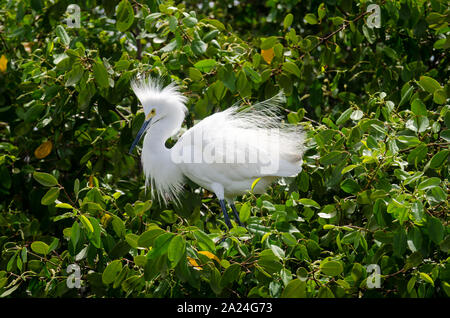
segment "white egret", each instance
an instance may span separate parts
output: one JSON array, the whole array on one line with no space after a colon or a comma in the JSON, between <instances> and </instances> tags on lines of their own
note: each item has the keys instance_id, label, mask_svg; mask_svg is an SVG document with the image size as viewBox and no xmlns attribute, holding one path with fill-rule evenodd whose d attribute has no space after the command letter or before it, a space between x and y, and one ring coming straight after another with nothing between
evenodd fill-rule
<instances>
[{"instance_id":1,"label":"white egret","mask_svg":"<svg viewBox=\"0 0 450 318\"><path fill-rule=\"evenodd\" d=\"M165 146L165 142L171 137L177 134L188 111L185 105L186 97L181 94L175 82L163 87L160 79L150 77L135 79L131 82L132 89L142 104L145 115L145 120L130 149L129 154L144 135L141 159L146 179L146 186L151 186L153 196L157 196L165 202L178 199L187 178L204 188L214 193L218 197L228 229L232 227L226 208L225 201L230 205L237 223L242 226L234 202L236 197L249 191L255 181L259 179L253 190L256 194L264 193L265 189L281 177L296 176L302 169L302 158L304 150L304 134L298 126L284 123L278 112L282 98L280 94L264 102L245 108L234 106L205 118L184 133L170 150Z\"/></svg>"}]
</instances>

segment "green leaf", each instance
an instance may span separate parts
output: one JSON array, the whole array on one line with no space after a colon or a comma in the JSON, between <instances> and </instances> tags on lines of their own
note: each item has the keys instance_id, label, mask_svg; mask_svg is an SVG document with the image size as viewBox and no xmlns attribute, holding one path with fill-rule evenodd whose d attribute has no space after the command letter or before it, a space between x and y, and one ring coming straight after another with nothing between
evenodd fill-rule
<instances>
[{"instance_id":1,"label":"green leaf","mask_svg":"<svg viewBox=\"0 0 450 318\"><path fill-rule=\"evenodd\" d=\"M186 243L184 239L181 235L176 235L170 242L168 248L168 258L171 264L171 268L174 268L185 254L186 248Z\"/></svg>"},{"instance_id":2,"label":"green leaf","mask_svg":"<svg viewBox=\"0 0 450 318\"><path fill-rule=\"evenodd\" d=\"M130 28L134 21L134 12L133 8L129 2L128 0L122 0L119 4L116 9L116 27L118 31L123 32L124 32Z\"/></svg>"},{"instance_id":3,"label":"green leaf","mask_svg":"<svg viewBox=\"0 0 450 318\"><path fill-rule=\"evenodd\" d=\"M159 236L155 239L153 247L150 252L147 256L149 258L154 259L162 255L164 255L168 253L169 244L174 236L175 235L169 232L166 232Z\"/></svg>"},{"instance_id":4,"label":"green leaf","mask_svg":"<svg viewBox=\"0 0 450 318\"><path fill-rule=\"evenodd\" d=\"M436 103L441 105L446 103L447 98L446 93L444 89L436 89L433 94L433 101Z\"/></svg>"},{"instance_id":5,"label":"green leaf","mask_svg":"<svg viewBox=\"0 0 450 318\"><path fill-rule=\"evenodd\" d=\"M72 207L71 205L67 203L61 203L63 202L56 204L57 209L58 208L69 209L73 209L73 205Z\"/></svg>"},{"instance_id":6,"label":"green leaf","mask_svg":"<svg viewBox=\"0 0 450 318\"><path fill-rule=\"evenodd\" d=\"M442 223L439 218L428 216L427 218L427 222L426 227L427 225L428 234L430 238L435 244L439 245L443 239L445 231L444 227Z\"/></svg>"},{"instance_id":7,"label":"green leaf","mask_svg":"<svg viewBox=\"0 0 450 318\"><path fill-rule=\"evenodd\" d=\"M434 286L434 282L432 278L427 274L422 272L419 273L421 279L430 284Z\"/></svg>"},{"instance_id":8,"label":"green leaf","mask_svg":"<svg viewBox=\"0 0 450 318\"><path fill-rule=\"evenodd\" d=\"M342 25L344 22L345 21L343 17L335 16L337 17L331 17L327 19L330 20L335 26ZM350 26L352 25L351 23Z\"/></svg>"},{"instance_id":9,"label":"green leaf","mask_svg":"<svg viewBox=\"0 0 450 318\"><path fill-rule=\"evenodd\" d=\"M396 256L402 257L406 250L407 244L407 238L405 230L402 227L395 232L393 240L393 247L394 255L398 255Z\"/></svg>"},{"instance_id":10,"label":"green leaf","mask_svg":"<svg viewBox=\"0 0 450 318\"><path fill-rule=\"evenodd\" d=\"M74 222L71 228L70 235L70 242L72 243L73 247L76 247L79 241L80 237L80 227L78 221Z\"/></svg>"},{"instance_id":11,"label":"green leaf","mask_svg":"<svg viewBox=\"0 0 450 318\"><path fill-rule=\"evenodd\" d=\"M215 250L215 244L214 242L207 234L200 230L197 230L193 233L199 244L202 249L202 250L206 250L214 252Z\"/></svg>"},{"instance_id":12,"label":"green leaf","mask_svg":"<svg viewBox=\"0 0 450 318\"><path fill-rule=\"evenodd\" d=\"M411 104L411 109L414 114L418 116L427 116L427 109L424 103L419 99L414 99L412 103Z\"/></svg>"},{"instance_id":13,"label":"green leaf","mask_svg":"<svg viewBox=\"0 0 450 318\"><path fill-rule=\"evenodd\" d=\"M284 29L285 29L289 28L292 24L294 17L292 13L290 13L286 15L283 21L283 25Z\"/></svg>"},{"instance_id":14,"label":"green leaf","mask_svg":"<svg viewBox=\"0 0 450 318\"><path fill-rule=\"evenodd\" d=\"M442 150L434 155L430 161L429 166L432 169L439 169L447 161L450 154L450 150Z\"/></svg>"},{"instance_id":15,"label":"green leaf","mask_svg":"<svg viewBox=\"0 0 450 318\"><path fill-rule=\"evenodd\" d=\"M413 252L412 254L407 257L405 267L406 270L411 268L419 266L422 262L422 256L420 252Z\"/></svg>"},{"instance_id":16,"label":"green leaf","mask_svg":"<svg viewBox=\"0 0 450 318\"><path fill-rule=\"evenodd\" d=\"M440 244L440 249L445 252L448 253L450 250L450 235L447 235Z\"/></svg>"},{"instance_id":17,"label":"green leaf","mask_svg":"<svg viewBox=\"0 0 450 318\"><path fill-rule=\"evenodd\" d=\"M343 175L348 172L349 172L358 166L359 165L350 165L348 166L343 169L342 168L341 174Z\"/></svg>"},{"instance_id":18,"label":"green leaf","mask_svg":"<svg viewBox=\"0 0 450 318\"><path fill-rule=\"evenodd\" d=\"M418 277L414 276L408 281L407 286L407 292L410 294L412 291L415 285L417 278Z\"/></svg>"},{"instance_id":19,"label":"green leaf","mask_svg":"<svg viewBox=\"0 0 450 318\"><path fill-rule=\"evenodd\" d=\"M203 77L201 72L198 69L191 67L188 70L189 78L193 80L194 81L198 81L202 80Z\"/></svg>"},{"instance_id":20,"label":"green leaf","mask_svg":"<svg viewBox=\"0 0 450 318\"><path fill-rule=\"evenodd\" d=\"M149 228L146 232L145 232L140 235L137 241L138 246L146 248L152 246L156 238L164 233L165 233L165 231L159 227L155 225L150 227Z\"/></svg>"},{"instance_id":21,"label":"green leaf","mask_svg":"<svg viewBox=\"0 0 450 318\"><path fill-rule=\"evenodd\" d=\"M88 216L88 219L93 228L93 232L88 231L87 235L89 240L92 244L94 246L97 248L100 248L101 246L101 229L99 223L99 221L95 218L91 216Z\"/></svg>"},{"instance_id":22,"label":"green leaf","mask_svg":"<svg viewBox=\"0 0 450 318\"><path fill-rule=\"evenodd\" d=\"M131 63L129 62L131 61L124 60L120 60L115 63L114 68L117 72L122 72L128 70L129 67Z\"/></svg>"},{"instance_id":23,"label":"green leaf","mask_svg":"<svg viewBox=\"0 0 450 318\"><path fill-rule=\"evenodd\" d=\"M116 277L114 281L113 286L114 289L118 288L121 284L126 278L128 273L128 267L124 266L122 269Z\"/></svg>"},{"instance_id":24,"label":"green leaf","mask_svg":"<svg viewBox=\"0 0 450 318\"><path fill-rule=\"evenodd\" d=\"M69 73L65 76L66 82L65 86L68 87L68 86L72 86L78 83L83 76L84 72L83 68L80 64L76 63L72 68Z\"/></svg>"},{"instance_id":25,"label":"green leaf","mask_svg":"<svg viewBox=\"0 0 450 318\"><path fill-rule=\"evenodd\" d=\"M126 233L125 238L126 242L133 248L137 248L138 246L138 242L139 236L135 234L131 233L127 234Z\"/></svg>"},{"instance_id":26,"label":"green leaf","mask_svg":"<svg viewBox=\"0 0 450 318\"><path fill-rule=\"evenodd\" d=\"M226 269L220 280L220 284L219 284L221 288L224 288L232 283L238 279L241 272L241 266L238 264L233 264L226 268Z\"/></svg>"},{"instance_id":27,"label":"green leaf","mask_svg":"<svg viewBox=\"0 0 450 318\"><path fill-rule=\"evenodd\" d=\"M34 241L31 245L31 249L36 253L38 254L47 255L49 251L49 246L45 243L41 241Z\"/></svg>"},{"instance_id":28,"label":"green leaf","mask_svg":"<svg viewBox=\"0 0 450 318\"><path fill-rule=\"evenodd\" d=\"M118 217L116 216L114 216L112 222L111 221L114 230L117 235L118 236L122 238L125 236L125 231L126 231L124 222Z\"/></svg>"},{"instance_id":29,"label":"green leaf","mask_svg":"<svg viewBox=\"0 0 450 318\"><path fill-rule=\"evenodd\" d=\"M367 24L364 24L362 27L363 34L369 43L371 44L375 43L375 42L377 38L375 31L371 28L368 27Z\"/></svg>"},{"instance_id":30,"label":"green leaf","mask_svg":"<svg viewBox=\"0 0 450 318\"><path fill-rule=\"evenodd\" d=\"M414 87L412 86L410 86L402 95L401 99L398 105L398 107L400 107L404 104L409 101L414 91Z\"/></svg>"},{"instance_id":31,"label":"green leaf","mask_svg":"<svg viewBox=\"0 0 450 318\"><path fill-rule=\"evenodd\" d=\"M303 198L299 200L299 203L307 207L313 207L319 209L320 207L320 205L315 201L311 199L305 198Z\"/></svg>"},{"instance_id":32,"label":"green leaf","mask_svg":"<svg viewBox=\"0 0 450 318\"><path fill-rule=\"evenodd\" d=\"M63 26L59 25L58 25L55 30L56 35L58 36L61 41L65 46L69 46L70 42L70 38L65 30Z\"/></svg>"},{"instance_id":33,"label":"green leaf","mask_svg":"<svg viewBox=\"0 0 450 318\"><path fill-rule=\"evenodd\" d=\"M422 202L418 201L415 201L411 206L411 210L412 214L417 222L420 222L422 219L424 215L424 207Z\"/></svg>"},{"instance_id":34,"label":"green leaf","mask_svg":"<svg viewBox=\"0 0 450 318\"><path fill-rule=\"evenodd\" d=\"M294 62L288 61L283 64L283 70L294 75L299 78L301 77L301 72L299 68Z\"/></svg>"},{"instance_id":35,"label":"green leaf","mask_svg":"<svg viewBox=\"0 0 450 318\"><path fill-rule=\"evenodd\" d=\"M188 27L194 27L198 22L198 20L194 17L190 16L188 17L187 17L182 20L184 24Z\"/></svg>"},{"instance_id":36,"label":"green leaf","mask_svg":"<svg viewBox=\"0 0 450 318\"><path fill-rule=\"evenodd\" d=\"M434 79L430 77L426 76L421 76L419 82L420 86L426 91L432 94L436 91L434 90L440 89L441 87L439 83Z\"/></svg>"},{"instance_id":37,"label":"green leaf","mask_svg":"<svg viewBox=\"0 0 450 318\"><path fill-rule=\"evenodd\" d=\"M266 272L270 275L272 275L279 272L283 267L279 260L279 258L275 255L271 249L268 249L264 250L260 253L258 261L258 265Z\"/></svg>"},{"instance_id":38,"label":"green leaf","mask_svg":"<svg viewBox=\"0 0 450 318\"><path fill-rule=\"evenodd\" d=\"M203 21L201 22L205 22L212 25L221 31L225 31L226 29L223 23L215 19L210 19L206 18L201 20Z\"/></svg>"},{"instance_id":39,"label":"green leaf","mask_svg":"<svg viewBox=\"0 0 450 318\"><path fill-rule=\"evenodd\" d=\"M257 72L251 67L247 65L246 64L243 68L244 71L250 78L254 83L260 83L262 80L261 75Z\"/></svg>"},{"instance_id":40,"label":"green leaf","mask_svg":"<svg viewBox=\"0 0 450 318\"><path fill-rule=\"evenodd\" d=\"M218 79L223 82L223 83L230 91L234 93L236 89L236 77L232 67L229 65L224 66L226 67L222 67L218 69Z\"/></svg>"},{"instance_id":41,"label":"green leaf","mask_svg":"<svg viewBox=\"0 0 450 318\"><path fill-rule=\"evenodd\" d=\"M57 185L58 183L57 179L52 175L47 173L40 172L36 172L36 170L33 174L34 179L44 186L48 187L52 187Z\"/></svg>"},{"instance_id":42,"label":"green leaf","mask_svg":"<svg viewBox=\"0 0 450 318\"><path fill-rule=\"evenodd\" d=\"M338 261L332 261L334 260L328 261L325 260L321 262L320 266L321 272L329 276L336 276L342 273L343 269L342 263Z\"/></svg>"},{"instance_id":43,"label":"green leaf","mask_svg":"<svg viewBox=\"0 0 450 318\"><path fill-rule=\"evenodd\" d=\"M356 282L362 277L365 271L364 267L360 264L358 263L354 263L351 271L351 275L352 279Z\"/></svg>"},{"instance_id":44,"label":"green leaf","mask_svg":"<svg viewBox=\"0 0 450 318\"><path fill-rule=\"evenodd\" d=\"M93 66L93 72L95 81L100 88L108 88L109 86L109 76L107 71L103 63L104 62L97 61Z\"/></svg>"},{"instance_id":45,"label":"green leaf","mask_svg":"<svg viewBox=\"0 0 450 318\"><path fill-rule=\"evenodd\" d=\"M285 258L285 252L278 246L273 244L269 247L271 247L271 249L275 256L276 256L281 260Z\"/></svg>"},{"instance_id":46,"label":"green leaf","mask_svg":"<svg viewBox=\"0 0 450 318\"><path fill-rule=\"evenodd\" d=\"M344 111L336 121L336 125L340 125L344 123L349 119L350 119L352 112L353 114L353 110L352 108L348 108L348 109Z\"/></svg>"},{"instance_id":47,"label":"green leaf","mask_svg":"<svg viewBox=\"0 0 450 318\"><path fill-rule=\"evenodd\" d=\"M212 30L205 34L203 38L202 39L205 43L209 42L213 39L217 37L217 36L220 32L219 30L215 29L213 30Z\"/></svg>"},{"instance_id":48,"label":"green leaf","mask_svg":"<svg viewBox=\"0 0 450 318\"><path fill-rule=\"evenodd\" d=\"M289 113L287 116L288 122L292 124L296 124L300 121L298 116L297 113Z\"/></svg>"},{"instance_id":49,"label":"green leaf","mask_svg":"<svg viewBox=\"0 0 450 318\"><path fill-rule=\"evenodd\" d=\"M393 239L393 235L392 232L386 232L381 230L377 230L374 234L374 239L380 242L390 244L388 243L392 243Z\"/></svg>"},{"instance_id":50,"label":"green leaf","mask_svg":"<svg viewBox=\"0 0 450 318\"><path fill-rule=\"evenodd\" d=\"M319 289L317 298L335 298L334 294L333 293L329 287L325 286L321 286Z\"/></svg>"},{"instance_id":51,"label":"green leaf","mask_svg":"<svg viewBox=\"0 0 450 318\"><path fill-rule=\"evenodd\" d=\"M315 15L316 14L310 13L309 13L305 15L304 20L308 23L314 25L318 23L317 19Z\"/></svg>"},{"instance_id":52,"label":"green leaf","mask_svg":"<svg viewBox=\"0 0 450 318\"><path fill-rule=\"evenodd\" d=\"M318 8L317 13L318 13L319 21L320 21L324 18L326 14L326 10L325 5L324 3L321 3Z\"/></svg>"},{"instance_id":53,"label":"green leaf","mask_svg":"<svg viewBox=\"0 0 450 318\"><path fill-rule=\"evenodd\" d=\"M209 72L216 66L217 62L213 59L204 59L194 64L194 67L204 73L208 73Z\"/></svg>"},{"instance_id":54,"label":"green leaf","mask_svg":"<svg viewBox=\"0 0 450 318\"><path fill-rule=\"evenodd\" d=\"M5 298L10 295L21 286L21 283L20 282L18 283L12 287L3 292L0 296L0 298Z\"/></svg>"},{"instance_id":55,"label":"green leaf","mask_svg":"<svg viewBox=\"0 0 450 318\"><path fill-rule=\"evenodd\" d=\"M319 161L322 165L328 165L342 163L347 156L348 155L344 152L340 151L331 151L331 152L321 157Z\"/></svg>"},{"instance_id":56,"label":"green leaf","mask_svg":"<svg viewBox=\"0 0 450 318\"><path fill-rule=\"evenodd\" d=\"M261 44L260 48L263 50L267 50L273 47L278 41L277 37L276 36L272 36L265 39L261 42Z\"/></svg>"},{"instance_id":57,"label":"green leaf","mask_svg":"<svg viewBox=\"0 0 450 318\"><path fill-rule=\"evenodd\" d=\"M340 186L343 191L347 193L355 194L359 192L361 189L358 183L352 179L345 179L345 180L341 182Z\"/></svg>"},{"instance_id":58,"label":"green leaf","mask_svg":"<svg viewBox=\"0 0 450 318\"><path fill-rule=\"evenodd\" d=\"M170 52L174 50L178 47L178 42L174 39L166 45L160 49L161 52L166 53ZM202 54L201 52L200 54Z\"/></svg>"},{"instance_id":59,"label":"green leaf","mask_svg":"<svg viewBox=\"0 0 450 318\"><path fill-rule=\"evenodd\" d=\"M433 178L428 178L423 181L419 184L417 188L420 190L427 190L432 188L437 187L440 185L441 181L440 179L436 177L431 177Z\"/></svg>"},{"instance_id":60,"label":"green leaf","mask_svg":"<svg viewBox=\"0 0 450 318\"><path fill-rule=\"evenodd\" d=\"M49 189L46 194L42 197L41 202L42 205L49 205L55 202L55 201L58 197L60 192L60 189L56 187L53 187Z\"/></svg>"},{"instance_id":61,"label":"green leaf","mask_svg":"<svg viewBox=\"0 0 450 318\"><path fill-rule=\"evenodd\" d=\"M194 53L195 54L199 56L205 53L207 48L207 44L204 42L200 40L194 40L191 45L192 50Z\"/></svg>"},{"instance_id":62,"label":"green leaf","mask_svg":"<svg viewBox=\"0 0 450 318\"><path fill-rule=\"evenodd\" d=\"M114 260L109 264L108 264L102 274L102 282L107 285L113 283L116 278L121 271L122 269L122 264L120 260Z\"/></svg>"},{"instance_id":63,"label":"green leaf","mask_svg":"<svg viewBox=\"0 0 450 318\"><path fill-rule=\"evenodd\" d=\"M249 218L251 214L251 207L249 203L247 202L245 202L241 207L239 213L239 217L241 221L245 223Z\"/></svg>"},{"instance_id":64,"label":"green leaf","mask_svg":"<svg viewBox=\"0 0 450 318\"><path fill-rule=\"evenodd\" d=\"M84 73L84 71L81 65L77 63L74 65L69 73L68 72L66 78L65 76L66 81L65 85L66 87L75 85L79 82L82 77Z\"/></svg>"},{"instance_id":65,"label":"green leaf","mask_svg":"<svg viewBox=\"0 0 450 318\"><path fill-rule=\"evenodd\" d=\"M175 33L176 29L177 29L178 21L176 17L174 16L170 16L169 19L169 28L171 32Z\"/></svg>"},{"instance_id":66,"label":"green leaf","mask_svg":"<svg viewBox=\"0 0 450 318\"><path fill-rule=\"evenodd\" d=\"M281 297L284 298L305 298L306 296L306 282L303 281L299 279L292 279L286 286L282 293Z\"/></svg>"}]
</instances>

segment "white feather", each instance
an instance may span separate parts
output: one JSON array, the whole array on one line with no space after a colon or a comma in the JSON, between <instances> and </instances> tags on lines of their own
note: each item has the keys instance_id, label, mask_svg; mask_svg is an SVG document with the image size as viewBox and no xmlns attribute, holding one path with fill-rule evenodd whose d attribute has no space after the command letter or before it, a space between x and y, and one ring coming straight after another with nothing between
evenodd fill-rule
<instances>
[{"instance_id":1,"label":"white feather","mask_svg":"<svg viewBox=\"0 0 450 318\"><path fill-rule=\"evenodd\" d=\"M283 102L283 95L279 94L268 100L247 108L233 106L222 112L216 113L206 118L184 133L172 149L167 149L163 143L179 130L186 113L185 100L174 83L163 88L159 80L145 79L132 82L132 88L144 106L146 113L155 107L156 115L145 137L142 154L142 161L147 182L163 201L178 200L186 176L207 190L215 192L219 199L226 199L230 201L236 196L246 193L257 178L261 178L254 189L256 193L261 193L278 178L297 175L301 170L305 136L299 126L283 123L279 105ZM215 161L205 161L204 153L212 155ZM201 154L201 160L196 162L195 154ZM258 153L258 161L254 160L254 153Z\"/></svg>"}]
</instances>

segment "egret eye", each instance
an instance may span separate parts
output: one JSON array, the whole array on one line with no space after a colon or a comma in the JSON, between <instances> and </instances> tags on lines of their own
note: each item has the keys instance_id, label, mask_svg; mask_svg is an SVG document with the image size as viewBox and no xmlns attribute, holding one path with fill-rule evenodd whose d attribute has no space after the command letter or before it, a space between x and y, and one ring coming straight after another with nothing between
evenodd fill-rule
<instances>
[{"instance_id":1,"label":"egret eye","mask_svg":"<svg viewBox=\"0 0 450 318\"><path fill-rule=\"evenodd\" d=\"M155 109L152 109L148 114L146 117L146 120L148 120L152 118L152 116L153 118L156 112Z\"/></svg>"}]
</instances>

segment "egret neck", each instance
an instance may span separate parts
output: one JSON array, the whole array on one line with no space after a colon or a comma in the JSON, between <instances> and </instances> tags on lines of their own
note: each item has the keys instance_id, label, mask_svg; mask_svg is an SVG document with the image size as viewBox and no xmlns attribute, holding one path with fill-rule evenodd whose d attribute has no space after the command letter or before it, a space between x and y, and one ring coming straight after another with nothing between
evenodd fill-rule
<instances>
[{"instance_id":1,"label":"egret neck","mask_svg":"<svg viewBox=\"0 0 450 318\"><path fill-rule=\"evenodd\" d=\"M169 199L173 198L173 193L177 192L181 189L184 182L184 176L179 167L175 164L171 158L171 150L165 146L165 142L172 136L178 132L184 119L184 112L167 113L164 117L158 118L154 118L144 137L142 152L142 162L143 168L146 178L146 185L151 181L152 191L156 188L157 192L165 202Z\"/></svg>"}]
</instances>

